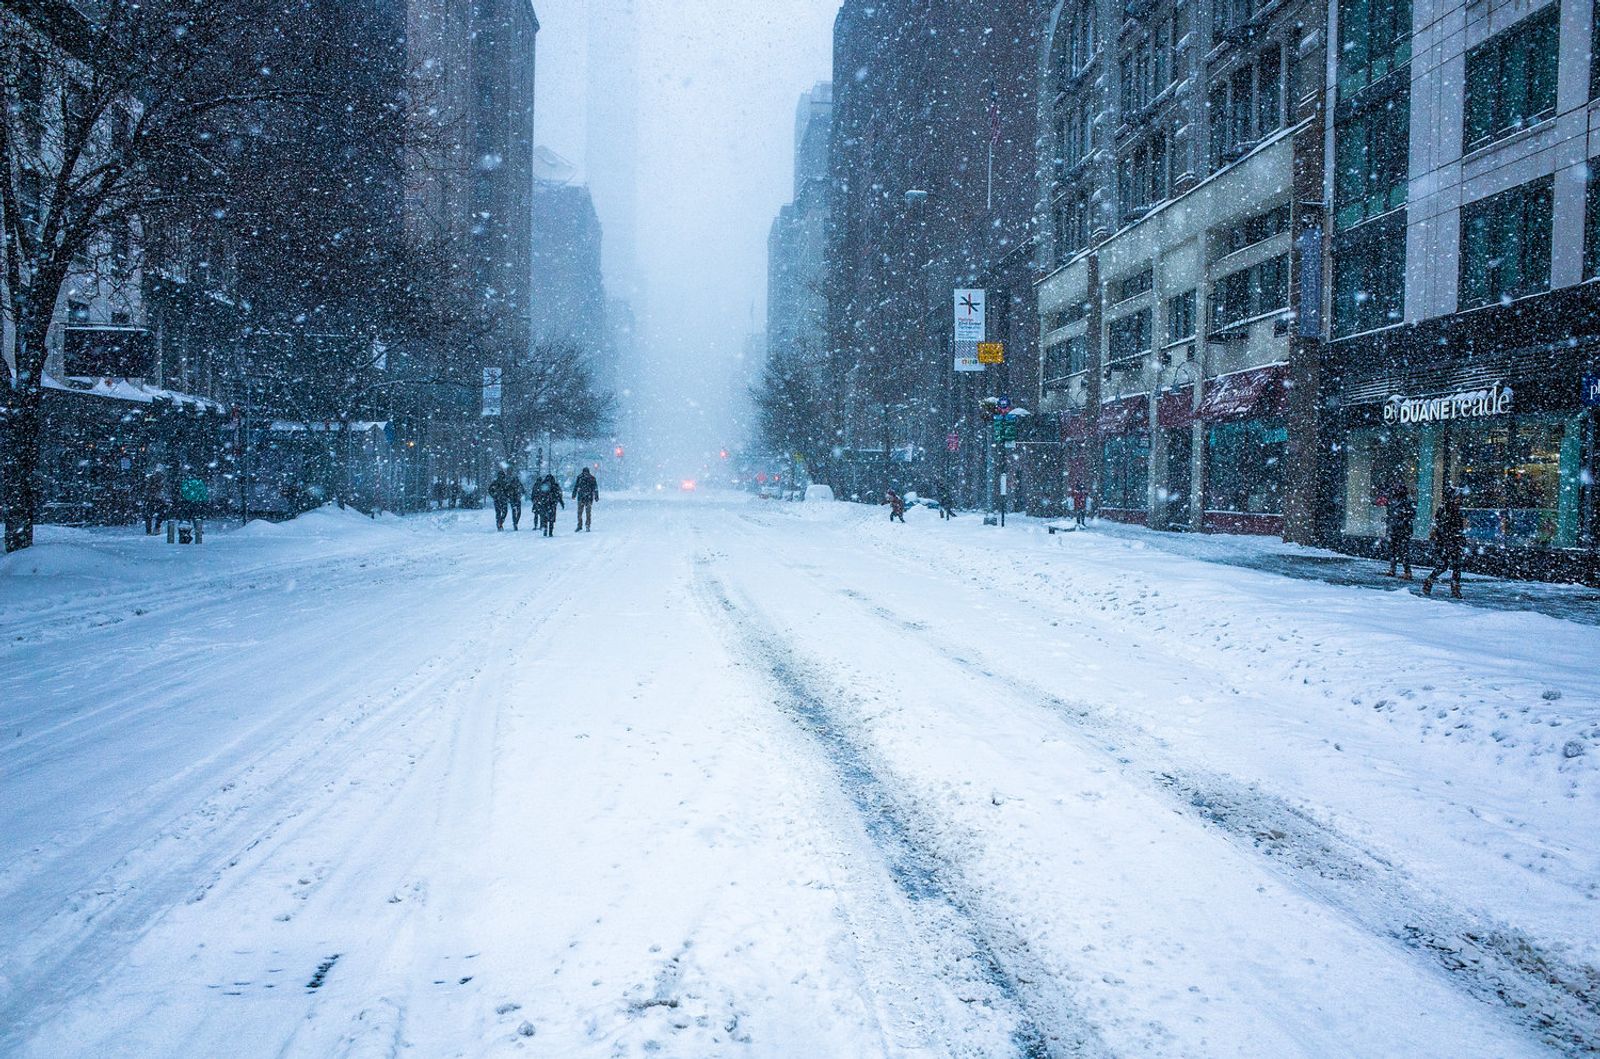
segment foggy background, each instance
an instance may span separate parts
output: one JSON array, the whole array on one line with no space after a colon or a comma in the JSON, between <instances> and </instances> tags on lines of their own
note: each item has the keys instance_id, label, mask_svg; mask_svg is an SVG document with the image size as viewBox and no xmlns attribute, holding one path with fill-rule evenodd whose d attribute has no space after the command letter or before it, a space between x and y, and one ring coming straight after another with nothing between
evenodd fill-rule
<instances>
[{"instance_id":1,"label":"foggy background","mask_svg":"<svg viewBox=\"0 0 1600 1059\"><path fill-rule=\"evenodd\" d=\"M798 0L775 6L741 0L535 0L541 26L537 64L537 140L579 166L581 181L591 182L586 162L596 137L629 136L619 113L629 93L629 64L637 80L637 144L634 166L637 202L638 358L629 368L617 435L631 453L672 473L692 473L720 448L745 444L749 387L759 369L761 349L746 351L751 334L765 330L766 234L778 207L791 198L794 116L799 96L831 73L831 30L838 0ZM619 295L614 242L627 223L599 174L595 197L606 239L608 289ZM637 63L625 59L630 46L620 28L632 25ZM597 127L589 130L590 82L595 84ZM591 26L597 27L594 77L588 63Z\"/></svg>"}]
</instances>

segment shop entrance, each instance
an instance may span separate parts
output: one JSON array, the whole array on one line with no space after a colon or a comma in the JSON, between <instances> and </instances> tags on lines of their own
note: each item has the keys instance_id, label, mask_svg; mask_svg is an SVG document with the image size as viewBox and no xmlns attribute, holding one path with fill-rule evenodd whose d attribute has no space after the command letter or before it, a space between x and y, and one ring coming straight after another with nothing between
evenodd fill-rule
<instances>
[{"instance_id":1,"label":"shop entrance","mask_svg":"<svg viewBox=\"0 0 1600 1059\"><path fill-rule=\"evenodd\" d=\"M1185 529L1191 526L1193 432L1186 428L1163 431L1163 443L1166 454L1165 490L1163 495L1165 523L1171 528Z\"/></svg>"}]
</instances>

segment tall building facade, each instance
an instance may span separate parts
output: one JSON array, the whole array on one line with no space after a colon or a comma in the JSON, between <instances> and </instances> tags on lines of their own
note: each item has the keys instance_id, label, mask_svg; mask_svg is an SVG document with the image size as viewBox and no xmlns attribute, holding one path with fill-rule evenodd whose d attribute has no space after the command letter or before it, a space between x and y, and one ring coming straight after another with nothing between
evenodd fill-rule
<instances>
[{"instance_id":1,"label":"tall building facade","mask_svg":"<svg viewBox=\"0 0 1600 1059\"><path fill-rule=\"evenodd\" d=\"M829 146L832 111L832 85L822 82L801 97L796 113L794 199L782 208L769 233L767 321L767 356L796 357L820 369L827 348L825 278L830 197Z\"/></svg>"},{"instance_id":2,"label":"tall building facade","mask_svg":"<svg viewBox=\"0 0 1600 1059\"><path fill-rule=\"evenodd\" d=\"M615 386L615 368L602 267L602 229L588 188L581 186L542 182L536 189L534 200L535 218L533 261L533 331L535 343L567 345L585 353L604 389Z\"/></svg>"},{"instance_id":3,"label":"tall building facade","mask_svg":"<svg viewBox=\"0 0 1600 1059\"><path fill-rule=\"evenodd\" d=\"M853 470L843 483L847 493L869 494L890 484L927 490L942 479L972 503L985 487L980 397L1032 390L1038 362L1025 353L1037 344L1031 252L1035 212L1035 74L1041 21L1035 4L990 5L970 0L924 2L847 0L836 19L834 37L834 115L831 135L832 215L828 265L830 349L839 362L844 408L841 448ZM980 376L953 372L952 295L956 287L988 290L989 338L1006 344L1012 355Z\"/></svg>"},{"instance_id":4,"label":"tall building facade","mask_svg":"<svg viewBox=\"0 0 1600 1059\"><path fill-rule=\"evenodd\" d=\"M1042 229L1037 248L1041 342L1039 403L1055 419L1066 453L1062 487L1089 495L1104 517L1161 527L1295 535L1316 499L1288 468L1319 443L1294 401L1314 393L1314 373L1305 369L1320 349L1323 12L1318 0L1268 4L1247 0L1156 0L1128 6L1103 0L1064 0L1051 9L1039 69Z\"/></svg>"},{"instance_id":5,"label":"tall building facade","mask_svg":"<svg viewBox=\"0 0 1600 1059\"><path fill-rule=\"evenodd\" d=\"M1372 550L1383 530L1387 499L1403 486L1418 502L1414 538L1424 540L1446 492L1461 496L1475 564L1508 572L1575 576L1591 568L1596 527L1594 407L1600 362L1600 185L1595 176L1593 129L1600 118L1600 63L1594 62L1595 9L1585 1L1414 4L1408 0L1333 0L1328 14L1335 40L1327 80L1331 275L1326 371L1324 536L1349 550Z\"/></svg>"}]
</instances>

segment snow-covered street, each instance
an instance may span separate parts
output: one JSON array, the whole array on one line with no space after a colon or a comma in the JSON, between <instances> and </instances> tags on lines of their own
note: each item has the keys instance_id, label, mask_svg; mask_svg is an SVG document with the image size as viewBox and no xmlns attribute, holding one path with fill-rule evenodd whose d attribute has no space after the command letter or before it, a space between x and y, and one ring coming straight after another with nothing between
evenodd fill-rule
<instances>
[{"instance_id":1,"label":"snow-covered street","mask_svg":"<svg viewBox=\"0 0 1600 1059\"><path fill-rule=\"evenodd\" d=\"M1002 1056L1516 1056L1600 1051L1600 627L1389 592L1299 581L1152 548L1135 535L990 528L915 508L904 527L858 505L638 498L601 503L592 534L495 533L488 512L451 512L374 521L334 509L211 536L201 548L175 548L126 532L48 530L39 546L0 563L0 1054L24 1056Z\"/></svg>"}]
</instances>

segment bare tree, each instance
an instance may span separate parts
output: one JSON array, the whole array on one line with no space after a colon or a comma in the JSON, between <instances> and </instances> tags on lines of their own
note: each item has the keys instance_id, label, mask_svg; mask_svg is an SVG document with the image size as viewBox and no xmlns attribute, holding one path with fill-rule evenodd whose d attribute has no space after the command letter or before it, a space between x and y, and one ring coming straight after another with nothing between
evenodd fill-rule
<instances>
[{"instance_id":1,"label":"bare tree","mask_svg":"<svg viewBox=\"0 0 1600 1059\"><path fill-rule=\"evenodd\" d=\"M503 408L492 427L505 463L515 468L535 438L546 432L566 436L592 435L606 428L612 413L612 398L596 389L587 353L574 343L539 343L525 356L503 369Z\"/></svg>"},{"instance_id":2,"label":"bare tree","mask_svg":"<svg viewBox=\"0 0 1600 1059\"><path fill-rule=\"evenodd\" d=\"M5 550L30 547L39 498L38 469L48 339L65 284L81 259L184 200L221 204L228 180L228 160L215 132L226 115L294 94L276 81L270 67L237 59L251 55L251 43L262 35L260 7L209 0L105 0L83 9L57 0L33 0L0 9L0 80L6 106L0 116L0 227L4 257L3 318L12 337L11 377L2 397L8 449L0 495L5 511Z\"/></svg>"}]
</instances>

